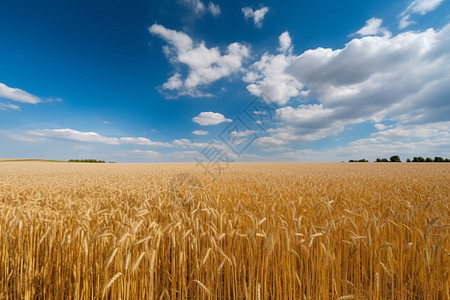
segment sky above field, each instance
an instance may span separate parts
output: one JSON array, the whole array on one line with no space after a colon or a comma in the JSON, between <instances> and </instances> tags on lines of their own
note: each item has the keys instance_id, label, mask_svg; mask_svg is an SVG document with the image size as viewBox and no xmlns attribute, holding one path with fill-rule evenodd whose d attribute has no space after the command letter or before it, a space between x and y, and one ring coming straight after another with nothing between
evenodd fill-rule
<instances>
[{"instance_id":1,"label":"sky above field","mask_svg":"<svg viewBox=\"0 0 450 300\"><path fill-rule=\"evenodd\" d=\"M440 0L390 1L384 0L298 1L207 1L203 0L147 1L92 0L86 1L27 0L15 1L0 0L0 158L82 159L91 158L120 162L279 161L332 161L400 155L404 159L415 156L450 156L450 1Z\"/></svg>"}]
</instances>

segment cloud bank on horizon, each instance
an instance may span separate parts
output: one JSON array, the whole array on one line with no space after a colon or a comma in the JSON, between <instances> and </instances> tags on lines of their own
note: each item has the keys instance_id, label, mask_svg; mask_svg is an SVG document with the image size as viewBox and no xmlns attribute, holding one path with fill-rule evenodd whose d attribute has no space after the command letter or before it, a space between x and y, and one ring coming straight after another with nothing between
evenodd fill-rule
<instances>
[{"instance_id":1,"label":"cloud bank on horizon","mask_svg":"<svg viewBox=\"0 0 450 300\"><path fill-rule=\"evenodd\" d=\"M293 23L274 36L272 32L263 45L257 38L267 28L262 24L282 12L274 8L261 4L257 10L248 5L234 10L235 15L241 13L241 27L252 33L249 39L227 37L223 39L207 32L197 33L194 27L178 26L157 21L148 26L153 52L160 51L165 62L156 57L158 69L163 70L153 82L155 105L148 104L148 111L156 110L151 124L162 129L129 131L121 129L105 130L104 126L112 127L116 122L102 121L103 127L96 124L96 130L90 130L88 124L78 128L76 122L59 124L55 121L49 127L37 117L44 106L57 105L16 86L6 81L6 74L0 76L0 111L0 115L25 114L30 108L19 104L39 104L31 125L25 122L14 127L2 126L0 136L14 144L36 146L37 151L42 151L43 145L54 145L55 149L71 145L73 155L99 154L108 155L119 161L192 161L201 150L211 144L221 149L236 160L262 160L337 161L363 157L371 158L399 154L403 156L430 155L450 156L450 23L434 26L420 27L420 18L432 13L446 2L442 0L414 0L397 14L397 19L387 21L376 14L357 24L352 24L353 32L335 32L343 43L337 47L323 46L304 48ZM206 19L211 23L220 21L232 13L223 3L203 2L199 0L184 0L176 3L184 13L193 17L186 24ZM245 127L233 127L237 116L243 115L244 107L255 97L264 98L265 103L275 105L273 121L268 128L261 129L253 118L244 120ZM230 126L229 134L235 137L255 136L245 153L236 153L219 139L225 126ZM175 122L176 128L166 132L167 122ZM13 156L14 146L0 156ZM122 102L131 111L140 110L138 102L133 108ZM158 115L158 110L163 111L164 118ZM398 22L398 27L392 26L392 22Z\"/></svg>"}]
</instances>

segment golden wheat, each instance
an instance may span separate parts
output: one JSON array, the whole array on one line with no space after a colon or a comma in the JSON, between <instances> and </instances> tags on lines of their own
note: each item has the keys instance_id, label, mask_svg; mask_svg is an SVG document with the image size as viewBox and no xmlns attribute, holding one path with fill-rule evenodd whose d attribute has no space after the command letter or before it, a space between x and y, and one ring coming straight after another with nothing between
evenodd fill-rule
<instances>
[{"instance_id":1,"label":"golden wheat","mask_svg":"<svg viewBox=\"0 0 450 300\"><path fill-rule=\"evenodd\" d=\"M251 163L233 164L218 177L212 179L194 164L77 164L30 162L0 162L0 299L450 299L450 164L287 164Z\"/></svg>"}]
</instances>

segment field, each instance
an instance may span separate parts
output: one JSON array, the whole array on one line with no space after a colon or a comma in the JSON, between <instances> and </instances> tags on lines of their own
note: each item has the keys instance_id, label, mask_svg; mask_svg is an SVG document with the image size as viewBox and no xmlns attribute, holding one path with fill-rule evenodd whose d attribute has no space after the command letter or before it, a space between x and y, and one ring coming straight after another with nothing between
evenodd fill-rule
<instances>
[{"instance_id":1,"label":"field","mask_svg":"<svg viewBox=\"0 0 450 300\"><path fill-rule=\"evenodd\" d=\"M40 162L0 162L0 299L342 299L450 299L450 165L435 163L337 163L333 164L243 163L232 164L214 180L195 164L99 164Z\"/></svg>"}]
</instances>

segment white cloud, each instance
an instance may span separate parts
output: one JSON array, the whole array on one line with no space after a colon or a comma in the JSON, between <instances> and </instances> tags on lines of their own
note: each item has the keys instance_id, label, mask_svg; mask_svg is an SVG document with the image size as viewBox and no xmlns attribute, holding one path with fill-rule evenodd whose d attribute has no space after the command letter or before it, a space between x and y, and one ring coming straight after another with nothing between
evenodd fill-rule
<instances>
[{"instance_id":1,"label":"white cloud","mask_svg":"<svg viewBox=\"0 0 450 300\"><path fill-rule=\"evenodd\" d=\"M49 138L59 138L78 141L87 142L93 142L107 144L119 144L119 138L114 138L102 136L97 133L93 132L81 132L76 130L65 128L67 129L40 129L28 131L27 134L33 136Z\"/></svg>"},{"instance_id":2,"label":"white cloud","mask_svg":"<svg viewBox=\"0 0 450 300\"><path fill-rule=\"evenodd\" d=\"M228 152L227 155L227 159L228 159L230 163L237 162L243 162L248 161L246 162L266 161L272 161L272 157L264 157L264 156L252 153L242 153L238 154L234 152Z\"/></svg>"},{"instance_id":3,"label":"white cloud","mask_svg":"<svg viewBox=\"0 0 450 300\"><path fill-rule=\"evenodd\" d=\"M312 126L306 127L302 127L297 124L284 124L284 126L265 130L270 135L258 138L255 144L262 148L268 148L284 146L284 147L288 148L300 142L308 142L317 140L331 136L335 136L344 130L345 126L345 122L341 121L334 121L329 123L328 121L329 127L323 127L315 128Z\"/></svg>"},{"instance_id":4,"label":"white cloud","mask_svg":"<svg viewBox=\"0 0 450 300\"><path fill-rule=\"evenodd\" d=\"M392 36L367 36L353 39L341 49L328 49L320 48L309 50L296 57L278 55L278 59L285 64L275 64L278 68L273 67L275 56L266 54L250 70L256 74L247 75L256 81L247 88L253 93L259 92L264 86L266 94L280 105L285 105L290 98L298 95L303 104L280 107L277 112L277 118L281 123L278 129L267 130L268 137L260 138L256 144L264 147L286 145L301 141L309 141L339 134L349 125L370 121L379 123L382 119L391 119L396 125L417 124L448 121L450 114L450 73L446 70L450 70L450 24L439 30L430 29L419 32L407 32ZM283 76L290 76L288 81L283 81L286 85L278 97L273 95L279 85L273 84L269 89L267 82L275 82ZM292 88L292 94L286 93L288 87Z\"/></svg>"},{"instance_id":5,"label":"white cloud","mask_svg":"<svg viewBox=\"0 0 450 300\"><path fill-rule=\"evenodd\" d=\"M421 139L425 140L429 139L433 139L435 140L440 139L446 143L450 142L450 121L445 122L439 122L427 124L422 124L418 125L412 124L401 125L394 128L388 128L372 134L369 140L372 142L377 142L382 143L387 141L392 142L401 140L406 141ZM363 144L365 139L363 139L351 144Z\"/></svg>"},{"instance_id":6,"label":"white cloud","mask_svg":"<svg viewBox=\"0 0 450 300\"><path fill-rule=\"evenodd\" d=\"M221 14L221 10L219 5L212 2L209 2L208 6L207 6L200 0L181 0L180 2L183 6L187 7L191 10L196 14L200 16L207 12L211 13L212 15L216 17L220 15Z\"/></svg>"},{"instance_id":7,"label":"white cloud","mask_svg":"<svg viewBox=\"0 0 450 300\"><path fill-rule=\"evenodd\" d=\"M14 131L4 130L0 130L0 134L3 134L8 138L12 140L24 142L34 143L37 142L45 142L45 138L34 136L30 135L26 133Z\"/></svg>"},{"instance_id":8,"label":"white cloud","mask_svg":"<svg viewBox=\"0 0 450 300\"><path fill-rule=\"evenodd\" d=\"M360 139L349 144L348 149L352 148L356 152L370 156L372 159L379 156L388 157L391 155L400 154L405 160L407 156L411 158L414 156L432 156L439 155L449 156L450 152L449 148L450 142L450 121L416 125L412 124L400 125L394 128L385 129L372 134L369 138Z\"/></svg>"},{"instance_id":9,"label":"white cloud","mask_svg":"<svg viewBox=\"0 0 450 300\"><path fill-rule=\"evenodd\" d=\"M129 144L151 146L156 146L169 147L173 146L170 143L158 142L153 141L147 138L141 137L109 137L103 136L95 132L84 132L67 128L62 129L39 129L27 131L26 134L30 136L45 138L56 138L76 141L92 143L108 144L110 145Z\"/></svg>"},{"instance_id":10,"label":"white cloud","mask_svg":"<svg viewBox=\"0 0 450 300\"><path fill-rule=\"evenodd\" d=\"M284 31L279 37L279 51L284 52L292 52L293 47L292 46L292 40L288 31Z\"/></svg>"},{"instance_id":11,"label":"white cloud","mask_svg":"<svg viewBox=\"0 0 450 300\"><path fill-rule=\"evenodd\" d=\"M204 148L208 146L208 143L201 143L193 142L189 139L184 138L182 139L173 140L172 145L176 147L187 148Z\"/></svg>"},{"instance_id":12,"label":"white cloud","mask_svg":"<svg viewBox=\"0 0 450 300\"><path fill-rule=\"evenodd\" d=\"M213 112L202 112L197 116L193 118L192 117L192 121L202 126L217 125L221 123L227 122L231 122L233 120L224 117L222 114Z\"/></svg>"},{"instance_id":13,"label":"white cloud","mask_svg":"<svg viewBox=\"0 0 450 300\"><path fill-rule=\"evenodd\" d=\"M244 82L249 83L250 83L254 82L258 80L262 77L260 73L259 75L258 72L257 72L250 71L246 73L243 78L242 78Z\"/></svg>"},{"instance_id":14,"label":"white cloud","mask_svg":"<svg viewBox=\"0 0 450 300\"><path fill-rule=\"evenodd\" d=\"M283 146L287 145L288 142L282 139L279 139L269 136L265 137L261 137L257 139L256 144L261 147L268 147L279 146Z\"/></svg>"},{"instance_id":15,"label":"white cloud","mask_svg":"<svg viewBox=\"0 0 450 300\"><path fill-rule=\"evenodd\" d=\"M151 140L147 138L141 137L119 137L118 140L120 144L132 144L136 145L153 146L170 147L172 146L168 143L162 142L156 142Z\"/></svg>"},{"instance_id":16,"label":"white cloud","mask_svg":"<svg viewBox=\"0 0 450 300\"><path fill-rule=\"evenodd\" d=\"M5 110L21 110L20 106L14 104L8 103L1 103L0 101L0 111Z\"/></svg>"},{"instance_id":17,"label":"white cloud","mask_svg":"<svg viewBox=\"0 0 450 300\"><path fill-rule=\"evenodd\" d=\"M194 12L197 14L202 14L204 13L206 9L205 6L202 1L198 0L181 0L180 3L185 6L189 8Z\"/></svg>"},{"instance_id":18,"label":"white cloud","mask_svg":"<svg viewBox=\"0 0 450 300\"><path fill-rule=\"evenodd\" d=\"M409 15L405 15L400 19L399 24L398 28L403 29L407 27L412 24L415 24L415 22L410 19L410 15L408 14Z\"/></svg>"},{"instance_id":19,"label":"white cloud","mask_svg":"<svg viewBox=\"0 0 450 300\"><path fill-rule=\"evenodd\" d=\"M171 142L165 142L153 141L144 137L109 137L103 136L95 132L84 132L72 129L67 128L63 129L40 129L28 131L22 134L8 132L8 136L13 139L31 142L41 142L47 139L61 139L81 142L90 143L94 143L110 145L134 145L155 147L178 148L195 148L199 149L207 147L209 143L202 143L194 142L188 139L176 139ZM134 153L148 154L154 151L148 151L140 150ZM198 132L203 133L208 131L199 130ZM227 123L232 120L225 119ZM213 122L212 118L209 122ZM203 121L208 122L208 120L204 120Z\"/></svg>"},{"instance_id":20,"label":"white cloud","mask_svg":"<svg viewBox=\"0 0 450 300\"><path fill-rule=\"evenodd\" d=\"M192 131L192 134L197 135L202 135L200 136L209 135L209 132L205 130L196 130Z\"/></svg>"},{"instance_id":21,"label":"white cloud","mask_svg":"<svg viewBox=\"0 0 450 300\"><path fill-rule=\"evenodd\" d=\"M424 15L436 9L444 0L413 0L409 5L399 16L401 18L399 22L399 29L403 29L410 25L415 23L414 21L410 20L412 14L417 14Z\"/></svg>"},{"instance_id":22,"label":"white cloud","mask_svg":"<svg viewBox=\"0 0 450 300\"><path fill-rule=\"evenodd\" d=\"M209 2L208 8L211 14L216 17L220 15L221 14L221 10L219 5L217 4L215 4L211 2Z\"/></svg>"},{"instance_id":23,"label":"white cloud","mask_svg":"<svg viewBox=\"0 0 450 300\"><path fill-rule=\"evenodd\" d=\"M381 123L378 123L374 124L374 126L376 129L382 131L380 130L384 130L388 127L387 126Z\"/></svg>"},{"instance_id":24,"label":"white cloud","mask_svg":"<svg viewBox=\"0 0 450 300\"><path fill-rule=\"evenodd\" d=\"M380 131L373 134L368 138L359 139L345 146L340 146L323 150L302 149L291 151L286 151L282 153L270 156L275 160L319 161L328 162L348 161L350 159L359 159L364 158L373 161L377 158L389 157L393 155L399 155L403 161L414 156L431 157L439 156L450 157L450 122L440 122L423 125L401 125L395 128Z\"/></svg>"},{"instance_id":25,"label":"white cloud","mask_svg":"<svg viewBox=\"0 0 450 300\"><path fill-rule=\"evenodd\" d=\"M290 74L286 73L286 68L290 65L295 58L295 56L291 55L292 49L292 43L288 32L286 31L280 35L279 40L280 43L279 50L287 53L273 54L265 53L260 60L251 65L243 80L248 83L247 90L252 94L258 96L265 94L270 101L283 105L291 98L299 95L303 85Z\"/></svg>"},{"instance_id":26,"label":"white cloud","mask_svg":"<svg viewBox=\"0 0 450 300\"><path fill-rule=\"evenodd\" d=\"M243 60L249 56L250 51L248 47L236 42L229 45L223 55L218 47L207 48L203 41L195 45L191 38L184 33L169 29L159 24L154 24L149 29L150 33L158 36L165 40L169 45L163 48L171 63L176 64L182 64L188 66L188 75L183 79L181 74L177 73L170 78L163 85L163 90L168 90L177 91L179 95L188 95L196 97L204 95L198 89L217 80L231 75L241 70L242 66Z\"/></svg>"},{"instance_id":27,"label":"white cloud","mask_svg":"<svg viewBox=\"0 0 450 300\"><path fill-rule=\"evenodd\" d=\"M336 117L349 116L353 119L363 117L368 118L386 115L396 115L398 119L404 119L412 116L424 107L428 109L427 114L436 113L444 108L449 110L449 106L444 100L450 89L450 75L447 71L450 66L450 24L438 32L431 29L421 32L406 32L393 37L366 37L351 40L343 49L336 50L319 48L312 50L308 50L294 60L287 71L310 90L309 99L317 99L322 103L324 108L332 109ZM414 116L414 121L424 121L429 118L425 114ZM437 103L441 105L436 111Z\"/></svg>"},{"instance_id":28,"label":"white cloud","mask_svg":"<svg viewBox=\"0 0 450 300\"><path fill-rule=\"evenodd\" d=\"M241 147L241 145L245 145L251 141L252 141L257 138L257 135L256 135L254 130L247 129L245 130L235 130L228 133L228 137L232 137L232 144L236 146L237 147Z\"/></svg>"},{"instance_id":29,"label":"white cloud","mask_svg":"<svg viewBox=\"0 0 450 300\"><path fill-rule=\"evenodd\" d=\"M229 133L229 137L230 136L237 138L242 138L251 135L255 133L254 130L244 130L240 131L233 131Z\"/></svg>"},{"instance_id":30,"label":"white cloud","mask_svg":"<svg viewBox=\"0 0 450 300\"><path fill-rule=\"evenodd\" d=\"M259 9L254 11L251 7L246 7L242 8L242 13L243 13L246 20L250 18L252 18L254 23L257 28L261 28L265 15L268 13L269 9L268 7L263 7Z\"/></svg>"},{"instance_id":31,"label":"white cloud","mask_svg":"<svg viewBox=\"0 0 450 300\"><path fill-rule=\"evenodd\" d=\"M167 82L163 84L163 89L171 90L175 90L179 89L183 86L183 82L181 79L181 74L177 73L175 74L169 78Z\"/></svg>"},{"instance_id":32,"label":"white cloud","mask_svg":"<svg viewBox=\"0 0 450 300\"><path fill-rule=\"evenodd\" d=\"M289 106L278 109L277 111L279 118L287 123L299 124L303 125L309 123L312 121L322 122L321 118L327 118L332 111L331 109L324 109L322 104L313 104L309 105L301 105L296 108L295 109Z\"/></svg>"},{"instance_id":33,"label":"white cloud","mask_svg":"<svg viewBox=\"0 0 450 300\"><path fill-rule=\"evenodd\" d=\"M133 150L129 152L132 155L134 155L146 158L157 158L161 156L162 155L158 152L149 150Z\"/></svg>"},{"instance_id":34,"label":"white cloud","mask_svg":"<svg viewBox=\"0 0 450 300\"><path fill-rule=\"evenodd\" d=\"M191 161L189 162L195 161L196 157L198 160L199 154L199 152L197 151L173 151L175 152L168 153L167 156L170 160L171 161Z\"/></svg>"},{"instance_id":35,"label":"white cloud","mask_svg":"<svg viewBox=\"0 0 450 300\"><path fill-rule=\"evenodd\" d=\"M27 92L17 88L12 88L0 82L0 98L2 98L18 102L32 104L36 104L42 102L40 98Z\"/></svg>"},{"instance_id":36,"label":"white cloud","mask_svg":"<svg viewBox=\"0 0 450 300\"><path fill-rule=\"evenodd\" d=\"M10 139L26 142L35 143L48 143L52 140L64 140L77 142L81 142L89 144L95 144L119 146L124 145L133 145L147 147L162 147L170 149L203 149L209 146L211 143L197 142L185 138L177 139L170 142L166 142L154 141L144 137L109 137L101 135L95 132L84 132L72 129L67 128L63 129L42 129L32 130L24 132L0 131L0 136L3 132ZM173 156L166 153L160 153L153 150L135 149L122 152L121 156L125 156L130 155L145 158L158 158L159 161L168 161L172 160ZM211 140L216 147L221 149L225 147L216 140ZM195 153L199 156L199 151L191 151L191 153ZM208 131L199 130L198 132L203 133ZM77 147L82 145L76 145Z\"/></svg>"},{"instance_id":37,"label":"white cloud","mask_svg":"<svg viewBox=\"0 0 450 300\"><path fill-rule=\"evenodd\" d=\"M180 52L185 52L190 50L193 46L193 42L191 38L187 34L173 30L165 28L164 26L157 24L153 24L149 29L150 33L159 36L172 46L176 48Z\"/></svg>"},{"instance_id":38,"label":"white cloud","mask_svg":"<svg viewBox=\"0 0 450 300\"><path fill-rule=\"evenodd\" d=\"M408 6L407 10L423 15L436 9L444 0L415 0Z\"/></svg>"},{"instance_id":39,"label":"white cloud","mask_svg":"<svg viewBox=\"0 0 450 300\"><path fill-rule=\"evenodd\" d=\"M382 23L382 19L376 18L372 18L368 20L367 19L365 26L360 29L355 33L360 36L379 35L381 34L386 35L390 35L390 32L385 28L381 27Z\"/></svg>"}]
</instances>

